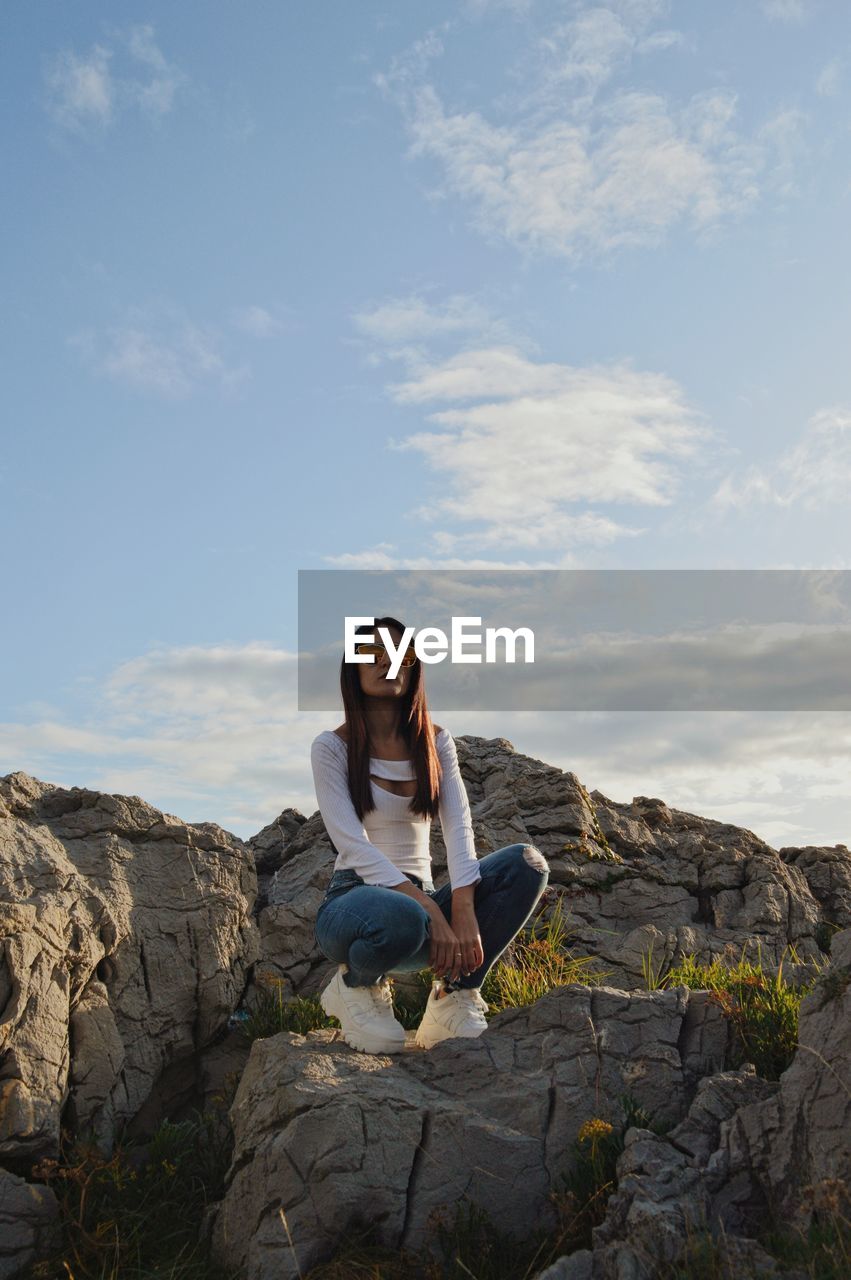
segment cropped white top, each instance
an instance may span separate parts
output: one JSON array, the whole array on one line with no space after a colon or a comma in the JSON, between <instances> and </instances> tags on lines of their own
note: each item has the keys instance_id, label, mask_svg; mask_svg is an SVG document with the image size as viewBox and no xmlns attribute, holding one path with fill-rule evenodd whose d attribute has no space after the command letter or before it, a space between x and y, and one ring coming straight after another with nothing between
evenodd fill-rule
<instances>
[{"instance_id":1,"label":"cropped white top","mask_svg":"<svg viewBox=\"0 0 851 1280\"><path fill-rule=\"evenodd\" d=\"M375 807L360 822L349 792L347 768L347 744L332 730L320 732L311 744L311 762L319 810L337 854L333 869L353 868L368 884L390 887L403 883L408 873L430 881L432 877L430 846L431 819L410 811L411 796L397 795L372 781L371 786ZM452 889L475 883L482 878L476 853L468 798L458 763L454 740L444 727L434 738L442 770L439 798L439 814L446 850ZM399 781L414 780L416 776L411 760L388 760L370 757L370 775Z\"/></svg>"}]
</instances>

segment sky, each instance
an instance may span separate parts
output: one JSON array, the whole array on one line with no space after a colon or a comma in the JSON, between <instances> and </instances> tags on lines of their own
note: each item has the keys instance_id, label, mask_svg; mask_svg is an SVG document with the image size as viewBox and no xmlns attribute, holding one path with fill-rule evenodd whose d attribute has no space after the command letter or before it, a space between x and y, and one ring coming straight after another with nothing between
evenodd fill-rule
<instances>
[{"instance_id":1,"label":"sky","mask_svg":"<svg viewBox=\"0 0 851 1280\"><path fill-rule=\"evenodd\" d=\"M4 418L0 459L0 530L4 543L0 776L21 769L49 783L135 795L190 822L214 821L245 839L290 806L315 812L309 742L343 717L297 710L298 569L849 569L851 455L851 8L842 0L488 0L229 4L216 0L121 5L41 2L4 5L2 23ZM454 733L501 737L621 803L640 795L750 829L774 846L849 843L849 712L472 712L431 704L433 718Z\"/></svg>"}]
</instances>

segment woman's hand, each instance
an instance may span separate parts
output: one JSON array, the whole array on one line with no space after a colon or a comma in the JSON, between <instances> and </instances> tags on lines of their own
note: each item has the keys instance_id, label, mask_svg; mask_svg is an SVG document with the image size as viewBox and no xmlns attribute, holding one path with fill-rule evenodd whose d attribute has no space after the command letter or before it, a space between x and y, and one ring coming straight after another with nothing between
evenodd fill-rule
<instances>
[{"instance_id":1,"label":"woman's hand","mask_svg":"<svg viewBox=\"0 0 851 1280\"><path fill-rule=\"evenodd\" d=\"M460 970L466 976L478 969L484 962L483 946L472 900L453 902L451 912L452 930L457 938L462 954L454 958L460 962ZM453 974L453 979L459 975Z\"/></svg>"},{"instance_id":2,"label":"woman's hand","mask_svg":"<svg viewBox=\"0 0 851 1280\"><path fill-rule=\"evenodd\" d=\"M447 923L446 917L439 907L431 914L431 949L429 961L434 972L440 977L448 978L450 982L455 982L462 974L467 975L484 962L485 956L472 902L452 906L452 926Z\"/></svg>"},{"instance_id":3,"label":"woman's hand","mask_svg":"<svg viewBox=\"0 0 851 1280\"><path fill-rule=\"evenodd\" d=\"M454 979L459 976L463 958L463 948L453 929L447 921L443 912L439 907L432 912L430 958L430 964L436 975Z\"/></svg>"}]
</instances>

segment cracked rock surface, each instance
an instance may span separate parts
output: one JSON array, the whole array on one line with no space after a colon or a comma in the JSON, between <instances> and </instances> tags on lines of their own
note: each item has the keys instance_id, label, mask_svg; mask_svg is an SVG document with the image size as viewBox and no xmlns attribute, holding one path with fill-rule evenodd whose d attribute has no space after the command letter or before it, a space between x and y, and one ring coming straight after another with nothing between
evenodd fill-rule
<instances>
[{"instance_id":1,"label":"cracked rock surface","mask_svg":"<svg viewBox=\"0 0 851 1280\"><path fill-rule=\"evenodd\" d=\"M58 1244L60 1236L59 1208L53 1191L46 1186L27 1183L24 1179L0 1167L0 1280L9 1280L21 1274L22 1270Z\"/></svg>"},{"instance_id":2,"label":"cracked rock surface","mask_svg":"<svg viewBox=\"0 0 851 1280\"><path fill-rule=\"evenodd\" d=\"M53 786L19 771L0 779L0 1161L21 1173L38 1157L57 1155L61 1116L79 1132L88 1129L107 1150L120 1123L135 1117L174 1065L193 1056L217 1035L240 998L257 949L257 929L249 914L256 890L255 862L244 844L213 824L190 825L153 808L138 798Z\"/></svg>"},{"instance_id":3,"label":"cracked rock surface","mask_svg":"<svg viewBox=\"0 0 851 1280\"><path fill-rule=\"evenodd\" d=\"M505 738L456 737L459 765L467 788L479 856L518 841L534 843L548 859L551 885L559 891L569 920L571 951L592 956L609 983L627 989L645 988L643 961L651 947L653 968L660 971L690 952L701 962L738 960L742 953L771 972L784 960L784 973L795 973L787 949L794 945L803 968L824 962L823 934L851 926L851 855L845 846L773 849L748 829L669 807L661 799L641 796L622 804L584 787L576 775L517 752ZM313 925L335 858L319 812L306 819L291 809L257 836L260 864L268 871L258 908L264 958L257 971L285 980L286 995L315 993L332 971L314 943ZM432 827L432 858L436 888L447 880L445 849L437 820Z\"/></svg>"},{"instance_id":4,"label":"cracked rock surface","mask_svg":"<svg viewBox=\"0 0 851 1280\"><path fill-rule=\"evenodd\" d=\"M632 1127L618 1165L618 1187L592 1245L549 1267L545 1280L650 1280L659 1259L675 1256L690 1223L704 1216L728 1234L737 1272L791 1280L753 1239L765 1204L777 1201L795 1223L809 1221L808 1188L850 1178L851 856L845 846L773 849L746 829L671 808L652 796L621 804L583 786L577 776L516 752L505 738L457 737L479 855L519 841L534 843L549 861L551 889L565 911L570 953L590 956L608 985L558 987L529 1007L503 1011L480 1038L448 1041L429 1051L382 1057L356 1053L333 1031L278 1035L253 1043L230 1114L235 1146L224 1199L208 1211L203 1228L219 1259L249 1280L295 1276L332 1254L360 1224L376 1224L386 1245L416 1248L427 1243L434 1213L467 1195L518 1238L555 1223L550 1194L583 1122L597 1116L621 1127L623 1093L673 1129L663 1136ZM56 1154L60 1122L94 1135L107 1150L126 1120L148 1132L192 1098L210 1098L245 1064L248 1048L220 1035L238 1002L251 1008L264 978L282 981L282 997L317 993L334 968L315 947L314 923L335 858L320 816L288 809L246 843L211 823L187 824L134 798L53 786L19 772L0 779L0 1167L0 1280L17 1276L56 1236L56 1202L49 1187L22 1179L37 1158ZM648 988L643 966L650 946L656 974L689 952L702 962L748 958L795 981L823 973L801 1007L799 1051L778 1083L760 1080L749 1066L726 1071L729 1025L708 992ZM437 822L431 832L435 884L446 881L445 849Z\"/></svg>"},{"instance_id":5,"label":"cracked rock surface","mask_svg":"<svg viewBox=\"0 0 851 1280\"><path fill-rule=\"evenodd\" d=\"M695 998L684 988L640 993L573 984L555 989L529 1007L503 1011L478 1038L455 1038L420 1054L369 1055L353 1052L334 1031L284 1033L255 1042L231 1109L235 1143L227 1190L211 1228L216 1257L251 1280L291 1280L326 1258L360 1222L375 1221L387 1246L417 1248L427 1243L431 1215L464 1194L487 1210L503 1229L523 1238L533 1224L555 1226L554 1212L548 1194L584 1121L597 1116L622 1124L619 1096L628 1091L655 1119L676 1121L684 1114L697 1082L692 1070L712 1039L721 1053L725 1031L710 1018L701 992ZM288 1242L280 1211L285 1215L293 1245ZM697 1016L686 1017L693 999Z\"/></svg>"},{"instance_id":6,"label":"cracked rock surface","mask_svg":"<svg viewBox=\"0 0 851 1280\"><path fill-rule=\"evenodd\" d=\"M562 1257L535 1280L654 1280L661 1261L677 1261L690 1236L706 1228L723 1245L732 1275L773 1277L777 1280L807 1280L807 1270L782 1267L755 1239L770 1209L784 1226L807 1231L821 1195L839 1182L851 1186L851 928L834 937L831 961L800 1005L799 1050L777 1083L759 1079L751 1064L701 1079L685 1118L664 1136L637 1128L628 1129L616 1170L617 1188L608 1201L605 1220L593 1230L593 1249Z\"/></svg>"}]
</instances>

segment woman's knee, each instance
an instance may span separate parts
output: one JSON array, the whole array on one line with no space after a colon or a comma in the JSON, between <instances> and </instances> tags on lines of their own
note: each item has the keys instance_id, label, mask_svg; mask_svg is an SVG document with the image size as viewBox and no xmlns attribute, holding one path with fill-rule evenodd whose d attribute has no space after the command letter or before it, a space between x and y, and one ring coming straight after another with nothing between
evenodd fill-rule
<instances>
[{"instance_id":1,"label":"woman's knee","mask_svg":"<svg viewBox=\"0 0 851 1280\"><path fill-rule=\"evenodd\" d=\"M376 925L371 939L375 945L382 946L395 953L407 955L419 949L424 943L430 927L430 915L419 903L399 893L399 902L393 904L392 914L383 917Z\"/></svg>"},{"instance_id":2,"label":"woman's knee","mask_svg":"<svg viewBox=\"0 0 851 1280\"><path fill-rule=\"evenodd\" d=\"M549 865L545 857L535 845L531 844L522 844L520 847L523 861L537 872L548 875L549 873Z\"/></svg>"},{"instance_id":3,"label":"woman's knee","mask_svg":"<svg viewBox=\"0 0 851 1280\"><path fill-rule=\"evenodd\" d=\"M541 852L534 844L521 842L507 847L505 852L511 865L518 870L526 871L530 869L542 876L549 877L549 865Z\"/></svg>"}]
</instances>

